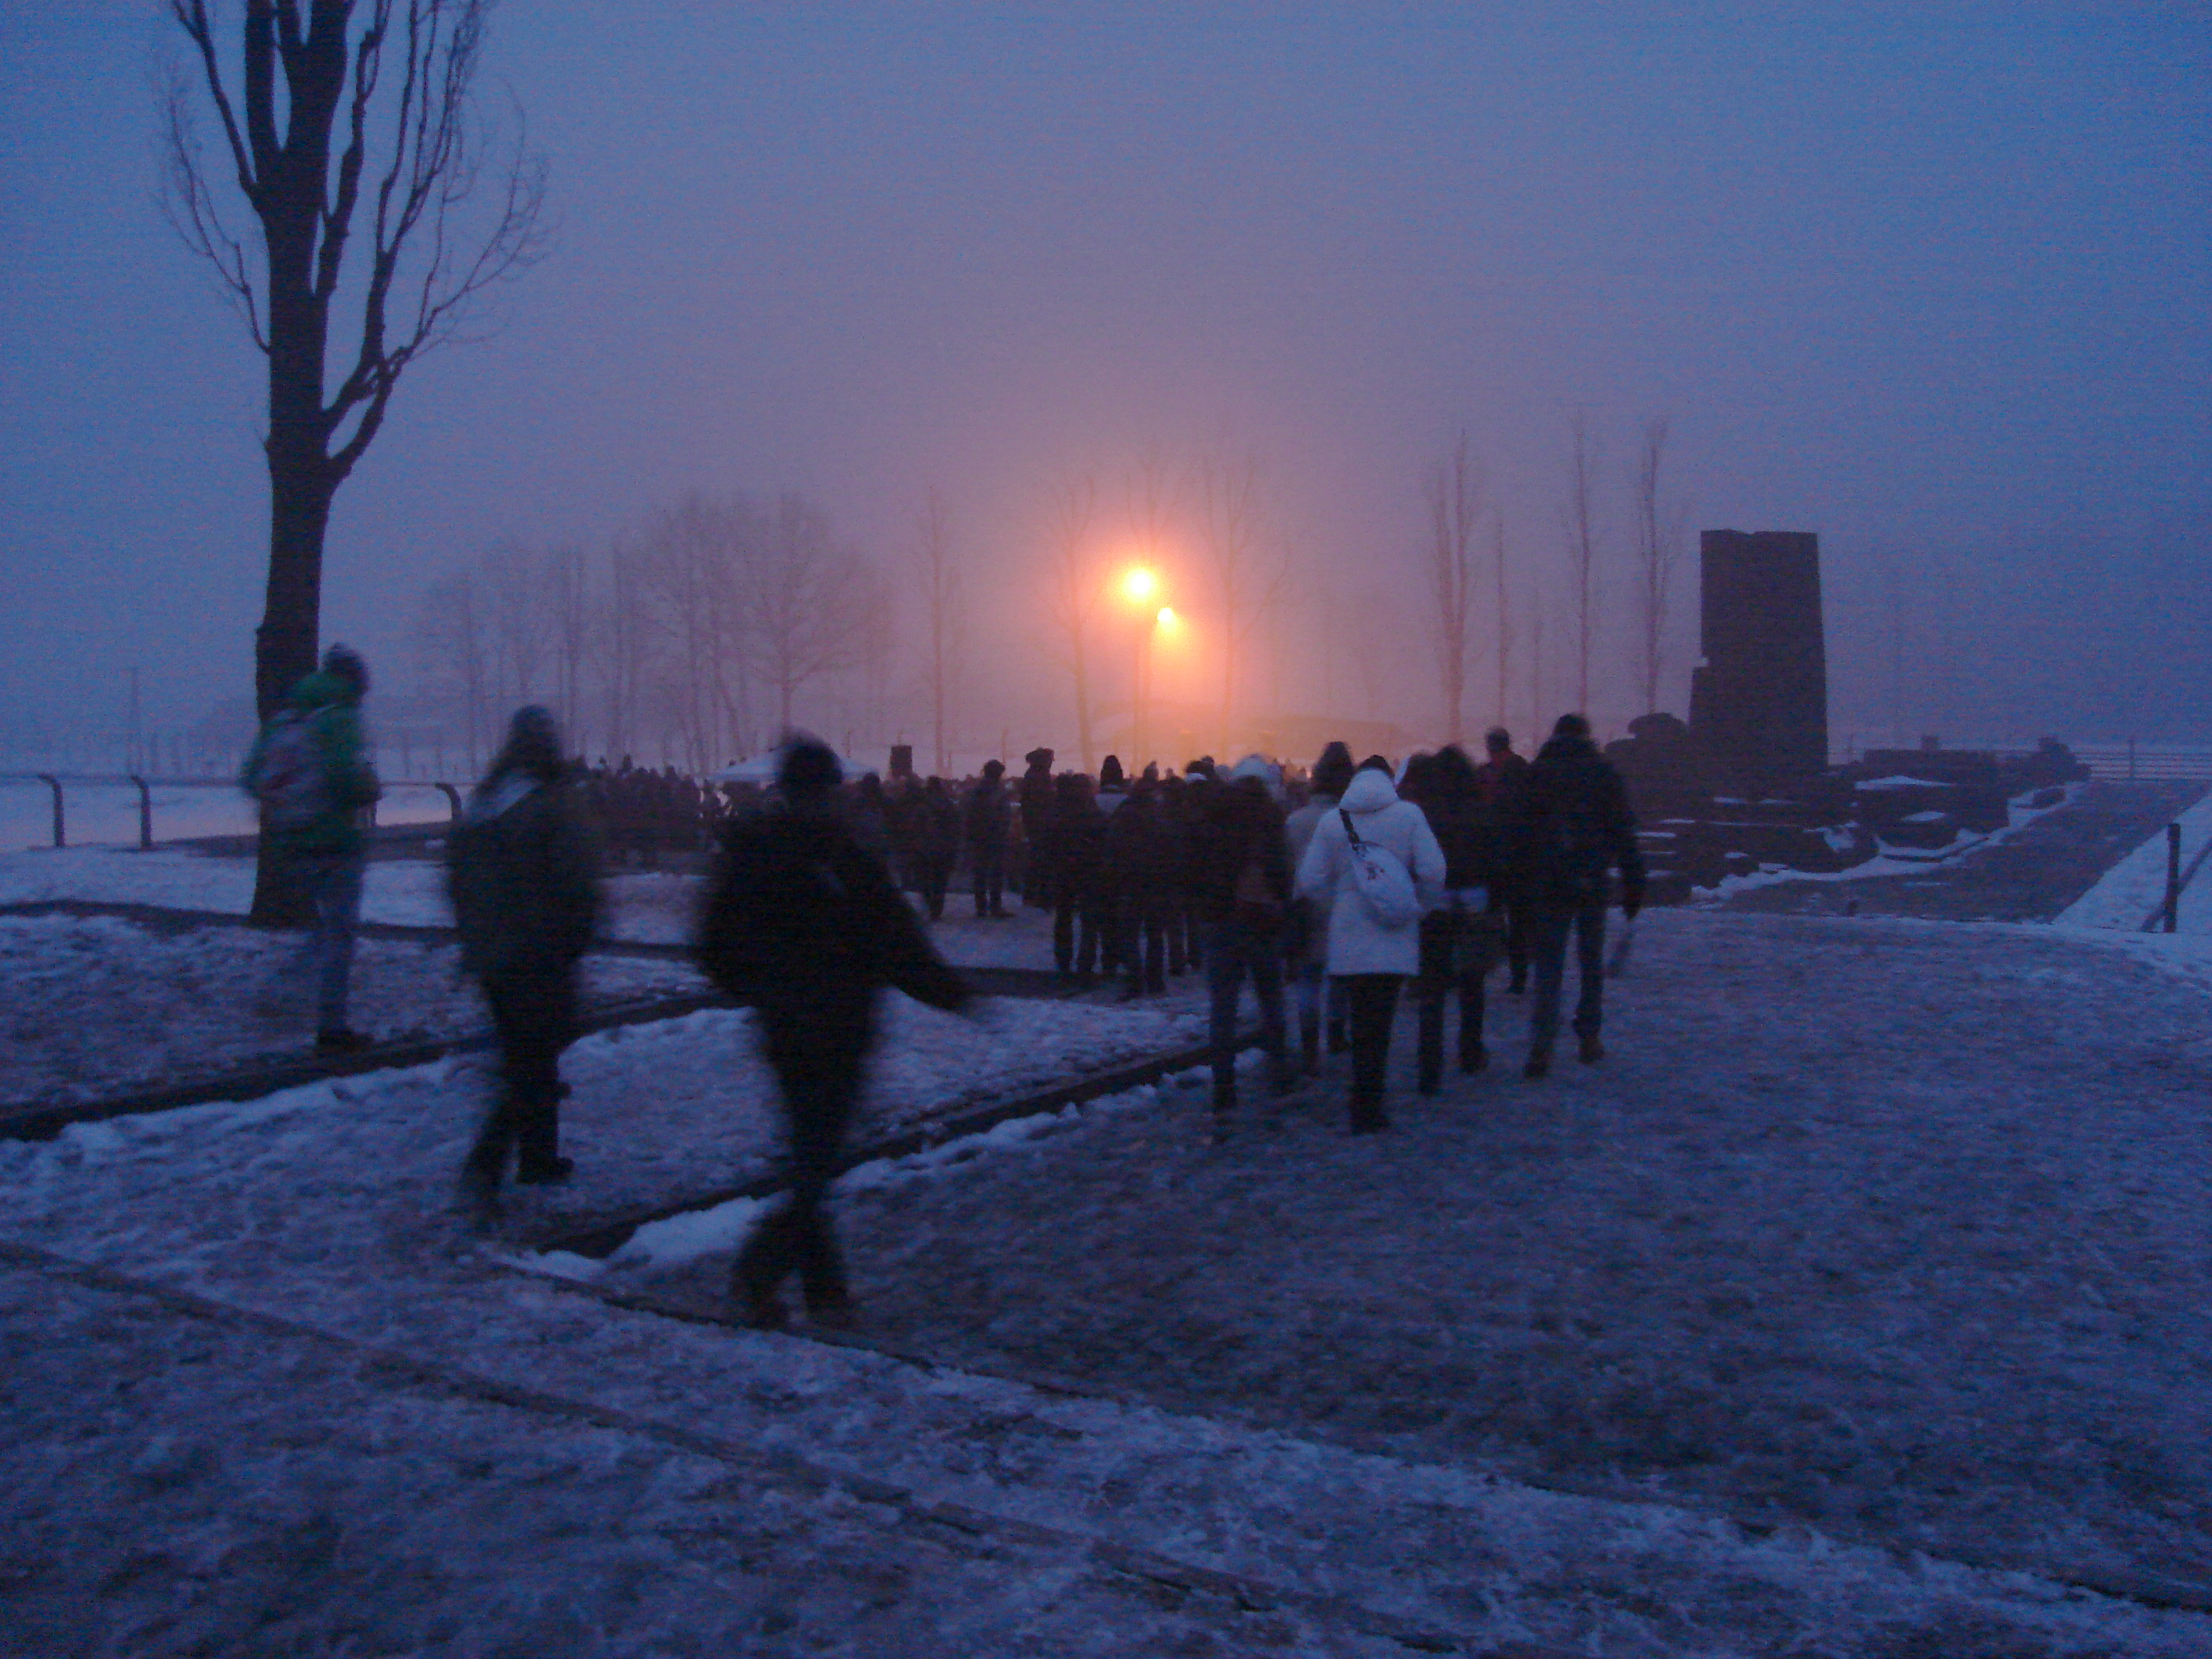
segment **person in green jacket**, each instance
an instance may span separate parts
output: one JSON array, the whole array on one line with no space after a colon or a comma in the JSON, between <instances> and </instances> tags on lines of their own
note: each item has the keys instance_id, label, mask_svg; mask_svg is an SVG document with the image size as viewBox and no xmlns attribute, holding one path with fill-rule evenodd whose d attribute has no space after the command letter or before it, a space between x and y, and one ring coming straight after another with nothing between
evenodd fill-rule
<instances>
[{"instance_id":1,"label":"person in green jacket","mask_svg":"<svg viewBox=\"0 0 2212 1659\"><path fill-rule=\"evenodd\" d=\"M319 671L303 677L289 692L285 706L261 730L242 771L240 783L258 800L270 851L312 905L313 918L307 949L318 988L317 1052L340 1054L366 1048L370 1041L347 1024L350 970L362 898L367 811L381 795L359 711L370 684L366 665L356 653L341 643L327 649Z\"/></svg>"}]
</instances>

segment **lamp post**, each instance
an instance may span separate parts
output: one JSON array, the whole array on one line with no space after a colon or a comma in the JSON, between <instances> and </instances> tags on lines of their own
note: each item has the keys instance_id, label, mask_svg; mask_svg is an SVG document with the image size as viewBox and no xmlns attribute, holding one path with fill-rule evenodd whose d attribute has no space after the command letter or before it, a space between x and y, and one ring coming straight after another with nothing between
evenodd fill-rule
<instances>
[{"instance_id":1,"label":"lamp post","mask_svg":"<svg viewBox=\"0 0 2212 1659\"><path fill-rule=\"evenodd\" d=\"M1136 608L1139 617L1133 665L1131 750L1133 775L1140 775L1146 761L1146 698L1148 646L1158 618L1170 613L1165 606L1154 609L1161 587L1160 579L1153 569L1139 564L1126 572L1120 585L1122 597Z\"/></svg>"}]
</instances>

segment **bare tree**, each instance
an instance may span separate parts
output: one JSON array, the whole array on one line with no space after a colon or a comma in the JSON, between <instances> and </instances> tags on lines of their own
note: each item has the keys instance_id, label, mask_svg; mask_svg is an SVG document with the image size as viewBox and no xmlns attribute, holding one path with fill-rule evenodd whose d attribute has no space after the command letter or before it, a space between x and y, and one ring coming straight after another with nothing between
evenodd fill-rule
<instances>
[{"instance_id":1,"label":"bare tree","mask_svg":"<svg viewBox=\"0 0 2212 1659\"><path fill-rule=\"evenodd\" d=\"M478 580L489 638L493 694L512 705L532 702L551 635L551 617L542 581L541 562L526 548L503 543L480 559Z\"/></svg>"},{"instance_id":2,"label":"bare tree","mask_svg":"<svg viewBox=\"0 0 2212 1659\"><path fill-rule=\"evenodd\" d=\"M1571 416L1568 491L1564 513L1568 533L1570 560L1574 579L1577 657L1576 709L1588 715L1590 703L1590 674L1595 626L1595 573L1596 552L1595 526L1595 474L1598 466L1597 445L1589 432L1585 412L1578 408Z\"/></svg>"},{"instance_id":3,"label":"bare tree","mask_svg":"<svg viewBox=\"0 0 2212 1659\"><path fill-rule=\"evenodd\" d=\"M740 578L738 550L747 509L743 502L712 501L696 492L655 515L642 544L658 631L668 647L661 684L663 707L681 738L687 763L693 771L707 770L719 748L724 708L725 659L739 649L733 611Z\"/></svg>"},{"instance_id":4,"label":"bare tree","mask_svg":"<svg viewBox=\"0 0 2212 1659\"><path fill-rule=\"evenodd\" d=\"M1638 592L1642 653L1642 687L1644 712L1656 712L1664 663L1673 575L1679 558L1681 525L1662 501L1661 475L1668 433L1668 421L1661 418L1647 422L1643 434L1634 479L1639 580Z\"/></svg>"},{"instance_id":5,"label":"bare tree","mask_svg":"<svg viewBox=\"0 0 2212 1659\"><path fill-rule=\"evenodd\" d=\"M1196 470L1200 538L1210 564L1219 600L1222 744L1224 751L1233 745L1234 699L1244 642L1261 618L1273 611L1289 578L1290 561L1286 548L1262 549L1259 535L1259 461L1249 454L1232 457L1210 453L1200 459Z\"/></svg>"},{"instance_id":6,"label":"bare tree","mask_svg":"<svg viewBox=\"0 0 2212 1659\"><path fill-rule=\"evenodd\" d=\"M857 553L836 546L827 512L799 495L787 492L780 499L749 562L752 631L761 680L777 697L779 730L790 728L797 695L816 678L855 665L863 640L857 601L863 597L862 561Z\"/></svg>"},{"instance_id":7,"label":"bare tree","mask_svg":"<svg viewBox=\"0 0 2212 1659\"><path fill-rule=\"evenodd\" d=\"M1497 678L1496 719L1501 726L1508 721L1510 675L1514 635L1509 597L1507 541L1502 509L1492 516L1492 544L1497 637L1496 661Z\"/></svg>"},{"instance_id":8,"label":"bare tree","mask_svg":"<svg viewBox=\"0 0 2212 1659\"><path fill-rule=\"evenodd\" d=\"M558 709L562 731L572 750L580 754L586 746L581 716L581 686L592 644L591 574L588 559L581 548L565 546L554 550L544 559L544 592L554 656Z\"/></svg>"},{"instance_id":9,"label":"bare tree","mask_svg":"<svg viewBox=\"0 0 2212 1659\"><path fill-rule=\"evenodd\" d=\"M927 641L924 677L930 702L933 744L933 772L949 775L948 709L957 654L963 635L962 573L953 553L949 510L941 492L933 486L927 490L916 527L915 578L923 608Z\"/></svg>"},{"instance_id":10,"label":"bare tree","mask_svg":"<svg viewBox=\"0 0 2212 1659\"><path fill-rule=\"evenodd\" d=\"M270 541L264 616L256 635L256 702L264 720L317 658L324 544L333 495L378 434L401 374L430 347L455 337L479 295L536 258L544 173L520 143L490 165L471 99L491 0L244 0L237 27L237 98L225 76L209 0L169 0L171 14L192 47L198 81L220 127L220 148L211 162L199 140L188 70L173 76L167 100L167 203L185 243L212 265L267 362ZM365 231L358 331L330 378L332 313L356 230ZM264 842L252 914L262 921L297 919L305 901L273 872ZM228 173L259 227L256 246L223 205L216 179ZM467 204L489 172L490 210L473 236L466 233Z\"/></svg>"},{"instance_id":11,"label":"bare tree","mask_svg":"<svg viewBox=\"0 0 2212 1659\"><path fill-rule=\"evenodd\" d=\"M647 599L647 557L636 549L617 542L609 553L606 585L598 611L598 665L602 694L606 746L611 755L623 757L641 749L642 720L654 641Z\"/></svg>"},{"instance_id":12,"label":"bare tree","mask_svg":"<svg viewBox=\"0 0 2212 1659\"><path fill-rule=\"evenodd\" d=\"M1097 493L1094 477L1069 474L1054 489L1052 507L1052 555L1048 568L1050 610L1060 659L1070 672L1082 771L1093 772L1095 754L1088 674L1088 646L1103 586L1092 537Z\"/></svg>"},{"instance_id":13,"label":"bare tree","mask_svg":"<svg viewBox=\"0 0 2212 1659\"><path fill-rule=\"evenodd\" d=\"M480 739L488 728L494 676L493 645L477 577L465 572L433 585L423 594L416 635L419 681L434 701L460 715L468 766L472 774L480 767Z\"/></svg>"},{"instance_id":14,"label":"bare tree","mask_svg":"<svg viewBox=\"0 0 2212 1659\"><path fill-rule=\"evenodd\" d=\"M1474 576L1473 544L1480 511L1482 483L1468 435L1462 431L1451 454L1432 471L1427 487L1431 534L1427 562L1431 603L1430 622L1440 678L1446 742L1461 743L1468 665Z\"/></svg>"}]
</instances>

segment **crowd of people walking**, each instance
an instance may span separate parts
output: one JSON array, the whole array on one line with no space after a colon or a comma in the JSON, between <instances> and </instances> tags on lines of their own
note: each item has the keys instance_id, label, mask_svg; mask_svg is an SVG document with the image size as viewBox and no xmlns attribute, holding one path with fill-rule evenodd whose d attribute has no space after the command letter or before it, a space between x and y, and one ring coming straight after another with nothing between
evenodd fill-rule
<instances>
[{"instance_id":1,"label":"crowd of people walking","mask_svg":"<svg viewBox=\"0 0 2212 1659\"><path fill-rule=\"evenodd\" d=\"M1303 775L1251 755L1224 769L1203 757L1175 773L1148 764L1133 778L1109 755L1096 775L1055 769L1051 749L1033 750L1012 788L995 760L973 781L846 779L832 750L799 734L781 750L774 787L753 799L627 766L586 770L568 763L551 714L525 708L448 838L449 879L465 969L482 984L501 1052L500 1083L462 1176L477 1210L494 1211L509 1167L524 1184L565 1180L573 1166L558 1149L559 1055L576 1033L577 976L600 913L602 849L611 844L638 858L715 838L699 927L697 960L716 985L751 1006L787 1110L790 1194L738 1255L733 1291L751 1323L781 1324L781 1283L795 1273L811 1317L835 1321L848 1305L843 1272L823 1207L858 1099L880 989L895 988L948 1011L974 1006L969 988L938 952L921 919L942 921L953 875L964 861L978 921L1008 917L1007 899L1049 913L1054 967L1074 991L1103 981L1137 999L1196 972L1207 986L1215 1133L1227 1134L1238 1113L1239 1014L1248 981L1257 1006L1267 1089L1285 1097L1349 1052L1349 1127L1362 1134L1387 1129L1386 1077L1400 1004L1415 1005L1415 1090L1441 1090L1449 1030L1463 1073L1485 1068L1486 981L1502 961L1510 994L1533 993L1523 1076L1545 1078L1558 1041L1568 943L1574 943L1580 988L1571 1024L1582 1062L1601 1060L1607 916L1614 895L1632 921L1644 901L1644 872L1625 787L1578 714L1564 714L1532 762L1493 728L1479 765L1455 744L1393 764L1332 743ZM319 1048L347 1052L366 1042L345 1024L346 985L362 888L361 817L378 791L359 721L368 672L356 654L337 647L264 732L241 778L304 888L319 994Z\"/></svg>"}]
</instances>

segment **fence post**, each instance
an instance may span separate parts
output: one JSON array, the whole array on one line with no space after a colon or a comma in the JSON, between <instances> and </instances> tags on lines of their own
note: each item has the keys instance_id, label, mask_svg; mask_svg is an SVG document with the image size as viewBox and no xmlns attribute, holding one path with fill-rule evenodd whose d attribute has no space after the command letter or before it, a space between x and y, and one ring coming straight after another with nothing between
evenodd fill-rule
<instances>
[{"instance_id":1,"label":"fence post","mask_svg":"<svg viewBox=\"0 0 2212 1659\"><path fill-rule=\"evenodd\" d=\"M449 823L459 823L462 811L462 804L457 787L448 783L438 782L434 786L445 793L449 802Z\"/></svg>"},{"instance_id":2,"label":"fence post","mask_svg":"<svg viewBox=\"0 0 2212 1659\"><path fill-rule=\"evenodd\" d=\"M2128 760L2127 781L2132 783L2136 781L2136 742L2131 737L2128 741L2127 748Z\"/></svg>"},{"instance_id":3,"label":"fence post","mask_svg":"<svg viewBox=\"0 0 2212 1659\"><path fill-rule=\"evenodd\" d=\"M127 780L137 787L139 795L139 850L152 850L154 847L149 787L143 776L133 775Z\"/></svg>"},{"instance_id":4,"label":"fence post","mask_svg":"<svg viewBox=\"0 0 2212 1659\"><path fill-rule=\"evenodd\" d=\"M2181 825L2177 822L2166 825L2167 860L2167 878L2164 914L2164 931L2170 935L2178 932L2178 909L2180 885L2180 861Z\"/></svg>"},{"instance_id":5,"label":"fence post","mask_svg":"<svg viewBox=\"0 0 2212 1659\"><path fill-rule=\"evenodd\" d=\"M36 774L38 777L48 785L52 793L52 846L58 849L65 846L65 830L64 801L61 782L56 775L49 774Z\"/></svg>"}]
</instances>

